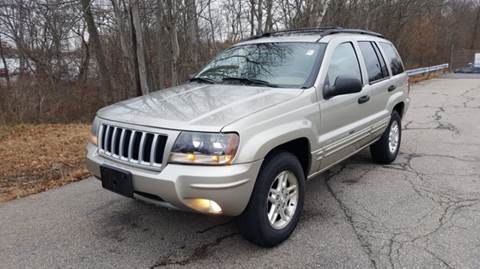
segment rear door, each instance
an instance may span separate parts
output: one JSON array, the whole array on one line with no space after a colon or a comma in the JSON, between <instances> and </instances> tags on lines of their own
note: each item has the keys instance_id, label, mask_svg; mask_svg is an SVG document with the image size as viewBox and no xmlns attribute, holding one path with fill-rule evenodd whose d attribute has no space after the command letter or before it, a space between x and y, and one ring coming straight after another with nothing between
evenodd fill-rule
<instances>
[{"instance_id":1,"label":"rear door","mask_svg":"<svg viewBox=\"0 0 480 269\"><path fill-rule=\"evenodd\" d=\"M364 87L363 92L369 99L368 103L361 107L362 113L365 117L363 120L368 129L369 129L370 135L357 143L357 148L361 148L368 144L380 134L388 124L390 114L387 110L386 104L390 95L390 91L394 90L392 84L390 77L390 73L383 55L377 43L373 41L358 41L358 45L361 52L362 63L366 71L367 83Z\"/></svg>"},{"instance_id":2,"label":"rear door","mask_svg":"<svg viewBox=\"0 0 480 269\"><path fill-rule=\"evenodd\" d=\"M408 76L405 72L403 63L401 58L398 52L392 43L385 41L381 41L378 43L380 46L380 48L385 56L391 75L390 91L389 93L390 95L395 94L399 92L403 92L408 93Z\"/></svg>"}]
</instances>

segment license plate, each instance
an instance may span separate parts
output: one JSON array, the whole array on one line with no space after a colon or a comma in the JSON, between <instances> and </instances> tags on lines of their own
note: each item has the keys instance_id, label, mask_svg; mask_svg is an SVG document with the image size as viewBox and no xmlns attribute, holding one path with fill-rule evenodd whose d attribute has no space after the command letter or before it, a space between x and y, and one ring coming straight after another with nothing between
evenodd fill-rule
<instances>
[{"instance_id":1,"label":"license plate","mask_svg":"<svg viewBox=\"0 0 480 269\"><path fill-rule=\"evenodd\" d=\"M104 165L100 167L101 175L102 187L116 193L129 197L133 197L133 189L132 176L130 172L121 170L110 166Z\"/></svg>"}]
</instances>

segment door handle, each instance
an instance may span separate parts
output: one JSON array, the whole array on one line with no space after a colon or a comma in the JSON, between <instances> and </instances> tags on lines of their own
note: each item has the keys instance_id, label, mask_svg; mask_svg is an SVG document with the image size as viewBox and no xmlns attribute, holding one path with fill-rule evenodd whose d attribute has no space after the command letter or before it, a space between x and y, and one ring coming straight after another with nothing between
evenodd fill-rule
<instances>
[{"instance_id":1,"label":"door handle","mask_svg":"<svg viewBox=\"0 0 480 269\"><path fill-rule=\"evenodd\" d=\"M395 90L396 88L396 86L395 85L391 85L388 89L388 92L391 92Z\"/></svg>"},{"instance_id":2,"label":"door handle","mask_svg":"<svg viewBox=\"0 0 480 269\"><path fill-rule=\"evenodd\" d=\"M371 98L367 95L365 95L358 98L358 103L360 104L368 102L370 99Z\"/></svg>"}]
</instances>

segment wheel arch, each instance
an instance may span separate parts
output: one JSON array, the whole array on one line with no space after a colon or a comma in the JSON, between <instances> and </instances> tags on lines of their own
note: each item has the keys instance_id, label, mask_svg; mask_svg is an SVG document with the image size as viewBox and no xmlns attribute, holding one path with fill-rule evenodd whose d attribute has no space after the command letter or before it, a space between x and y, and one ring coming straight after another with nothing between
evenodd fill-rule
<instances>
[{"instance_id":1,"label":"wheel arch","mask_svg":"<svg viewBox=\"0 0 480 269\"><path fill-rule=\"evenodd\" d=\"M299 137L301 138L294 139L279 145L273 148L269 151L265 157L266 159L275 154L279 152L283 152L285 151L290 153L296 156L302 166L305 177L307 177L309 173L312 163L311 146L308 138L304 137Z\"/></svg>"},{"instance_id":2,"label":"wheel arch","mask_svg":"<svg viewBox=\"0 0 480 269\"><path fill-rule=\"evenodd\" d=\"M394 111L398 112L398 113L400 116L400 118L403 118L405 110L405 103L402 101L398 103L393 107L392 112Z\"/></svg>"}]
</instances>

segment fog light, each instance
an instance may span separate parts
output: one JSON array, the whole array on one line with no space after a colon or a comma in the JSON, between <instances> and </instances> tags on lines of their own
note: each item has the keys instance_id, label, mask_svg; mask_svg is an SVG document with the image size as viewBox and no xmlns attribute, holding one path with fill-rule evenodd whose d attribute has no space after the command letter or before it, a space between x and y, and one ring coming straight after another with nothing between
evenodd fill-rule
<instances>
[{"instance_id":1,"label":"fog light","mask_svg":"<svg viewBox=\"0 0 480 269\"><path fill-rule=\"evenodd\" d=\"M217 214L221 214L222 212L222 208L214 201L206 199L202 199L198 198L200 199L186 199L187 205L191 207L191 208L204 213Z\"/></svg>"}]
</instances>

